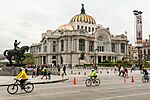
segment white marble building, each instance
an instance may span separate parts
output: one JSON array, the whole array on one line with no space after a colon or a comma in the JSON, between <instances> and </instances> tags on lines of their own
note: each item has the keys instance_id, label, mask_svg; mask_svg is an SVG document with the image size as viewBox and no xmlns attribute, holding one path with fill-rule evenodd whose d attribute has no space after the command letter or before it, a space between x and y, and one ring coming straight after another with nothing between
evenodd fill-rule
<instances>
[{"instance_id":1,"label":"white marble building","mask_svg":"<svg viewBox=\"0 0 150 100\"><path fill-rule=\"evenodd\" d=\"M82 3L82 6L81 13L77 15L73 16L68 24L62 25L57 29L53 31L51 30L47 30L47 32L43 33L42 34L42 38L40 42L41 43L36 43L32 44L30 48L30 52L36 57L36 63L39 64L53 64L51 63L58 64L73 64L71 65L80 64L78 63L83 64L79 59L82 52L86 53L85 54L85 58L84 63L89 64L93 64L95 60L94 59L96 56L96 63L99 63L107 59L114 62L118 60L122 60L122 58L127 56L127 48L128 40L126 36L124 34L118 35L112 35L109 29L110 28L104 28L103 26L96 24L96 22L94 18L90 16L85 13L84 5Z\"/></svg>"}]
</instances>

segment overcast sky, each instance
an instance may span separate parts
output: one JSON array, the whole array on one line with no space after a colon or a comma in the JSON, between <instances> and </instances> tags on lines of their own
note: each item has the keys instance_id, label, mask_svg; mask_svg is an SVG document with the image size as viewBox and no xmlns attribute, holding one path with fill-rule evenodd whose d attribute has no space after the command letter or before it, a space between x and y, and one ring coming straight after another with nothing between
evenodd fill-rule
<instances>
[{"instance_id":1,"label":"overcast sky","mask_svg":"<svg viewBox=\"0 0 150 100\"><path fill-rule=\"evenodd\" d=\"M109 27L112 34L123 34L126 30L130 43L134 43L135 42L134 27L134 17L133 10L139 10L143 12L142 16L143 22L143 38L148 38L148 35L150 35L150 8L149 3L150 5L150 0L0 0L0 55L5 49L9 49L13 48L13 43L15 39L16 39L22 43L18 46L26 45L30 45L33 43L39 43L41 39L41 33L45 32L48 30L55 30L61 25L68 23L73 16L80 13L81 5L81 3L85 4L85 6L86 14L90 15L95 19L97 24L103 25L105 27Z\"/></svg>"}]
</instances>

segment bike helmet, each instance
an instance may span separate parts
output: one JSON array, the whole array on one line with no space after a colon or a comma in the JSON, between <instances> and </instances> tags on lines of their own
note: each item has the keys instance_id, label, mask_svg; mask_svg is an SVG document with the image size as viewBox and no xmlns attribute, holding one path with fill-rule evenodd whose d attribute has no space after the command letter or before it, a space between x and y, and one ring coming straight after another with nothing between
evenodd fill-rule
<instances>
[{"instance_id":1,"label":"bike helmet","mask_svg":"<svg viewBox=\"0 0 150 100\"><path fill-rule=\"evenodd\" d=\"M25 69L22 67L19 69L19 73L20 72Z\"/></svg>"},{"instance_id":2,"label":"bike helmet","mask_svg":"<svg viewBox=\"0 0 150 100\"><path fill-rule=\"evenodd\" d=\"M91 70L94 71L94 69Z\"/></svg>"}]
</instances>

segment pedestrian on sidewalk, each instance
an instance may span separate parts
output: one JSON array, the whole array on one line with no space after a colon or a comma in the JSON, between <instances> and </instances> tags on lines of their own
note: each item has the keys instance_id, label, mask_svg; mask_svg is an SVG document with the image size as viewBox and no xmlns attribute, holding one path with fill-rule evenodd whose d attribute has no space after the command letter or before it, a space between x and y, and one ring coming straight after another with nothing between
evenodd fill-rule
<instances>
[{"instance_id":1,"label":"pedestrian on sidewalk","mask_svg":"<svg viewBox=\"0 0 150 100\"><path fill-rule=\"evenodd\" d=\"M135 71L135 64L133 62L131 69L131 74L134 69Z\"/></svg>"},{"instance_id":2,"label":"pedestrian on sidewalk","mask_svg":"<svg viewBox=\"0 0 150 100\"><path fill-rule=\"evenodd\" d=\"M48 75L48 79L51 79L51 70L50 66L48 66L47 71Z\"/></svg>"},{"instance_id":3,"label":"pedestrian on sidewalk","mask_svg":"<svg viewBox=\"0 0 150 100\"><path fill-rule=\"evenodd\" d=\"M114 73L117 73L117 68L118 67L114 66Z\"/></svg>"},{"instance_id":4,"label":"pedestrian on sidewalk","mask_svg":"<svg viewBox=\"0 0 150 100\"><path fill-rule=\"evenodd\" d=\"M60 65L57 66L58 70L58 75L60 75Z\"/></svg>"},{"instance_id":5,"label":"pedestrian on sidewalk","mask_svg":"<svg viewBox=\"0 0 150 100\"><path fill-rule=\"evenodd\" d=\"M119 75L118 76L122 75L121 74L121 66L119 66L118 69Z\"/></svg>"},{"instance_id":6,"label":"pedestrian on sidewalk","mask_svg":"<svg viewBox=\"0 0 150 100\"><path fill-rule=\"evenodd\" d=\"M62 78L64 75L68 75L66 73L66 65L64 65L63 69Z\"/></svg>"},{"instance_id":7,"label":"pedestrian on sidewalk","mask_svg":"<svg viewBox=\"0 0 150 100\"><path fill-rule=\"evenodd\" d=\"M36 69L37 68L33 67L32 72L32 78L36 77Z\"/></svg>"},{"instance_id":8,"label":"pedestrian on sidewalk","mask_svg":"<svg viewBox=\"0 0 150 100\"><path fill-rule=\"evenodd\" d=\"M124 68L124 77L129 78L128 74L128 70L125 66Z\"/></svg>"},{"instance_id":9,"label":"pedestrian on sidewalk","mask_svg":"<svg viewBox=\"0 0 150 100\"><path fill-rule=\"evenodd\" d=\"M47 66L44 65L43 70L42 68L43 75L41 79L43 79L45 75L46 79L47 79Z\"/></svg>"},{"instance_id":10,"label":"pedestrian on sidewalk","mask_svg":"<svg viewBox=\"0 0 150 100\"><path fill-rule=\"evenodd\" d=\"M40 72L40 66L37 66L36 75L39 76Z\"/></svg>"}]
</instances>

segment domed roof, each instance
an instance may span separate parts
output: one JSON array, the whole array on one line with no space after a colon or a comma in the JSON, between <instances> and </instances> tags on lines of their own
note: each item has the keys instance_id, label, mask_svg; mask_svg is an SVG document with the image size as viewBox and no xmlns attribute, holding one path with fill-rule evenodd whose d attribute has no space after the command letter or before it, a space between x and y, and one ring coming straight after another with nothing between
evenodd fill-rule
<instances>
[{"instance_id":1,"label":"domed roof","mask_svg":"<svg viewBox=\"0 0 150 100\"><path fill-rule=\"evenodd\" d=\"M69 21L72 22L83 22L91 24L96 24L96 22L94 18L89 15L85 14L84 4L82 4L82 6L81 13L72 17L73 18Z\"/></svg>"},{"instance_id":2,"label":"domed roof","mask_svg":"<svg viewBox=\"0 0 150 100\"><path fill-rule=\"evenodd\" d=\"M58 29L63 30L74 30L74 27L70 24L63 24L65 25L61 25Z\"/></svg>"}]
</instances>

